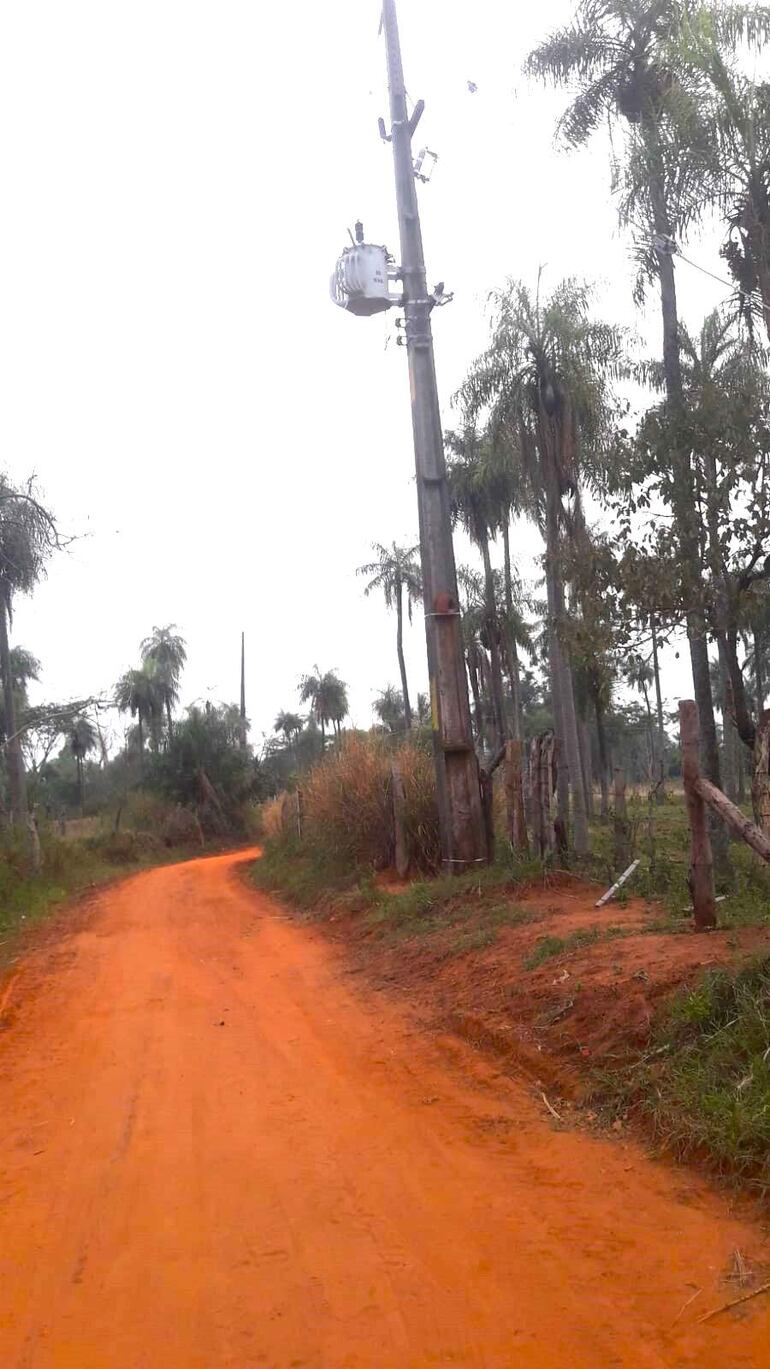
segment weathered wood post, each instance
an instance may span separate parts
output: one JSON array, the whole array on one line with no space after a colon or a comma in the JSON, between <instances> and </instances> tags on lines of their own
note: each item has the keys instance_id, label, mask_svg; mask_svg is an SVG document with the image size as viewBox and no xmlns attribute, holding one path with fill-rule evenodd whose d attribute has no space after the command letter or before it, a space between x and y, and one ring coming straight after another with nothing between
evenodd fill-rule
<instances>
[{"instance_id":1,"label":"weathered wood post","mask_svg":"<svg viewBox=\"0 0 770 1369\"><path fill-rule=\"evenodd\" d=\"M529 780L530 798L530 809L535 851L542 857L544 853L544 836L542 826L542 802L540 789L541 783L541 762L540 758L541 738L536 736L531 740L530 749Z\"/></svg>"},{"instance_id":2,"label":"weathered wood post","mask_svg":"<svg viewBox=\"0 0 770 1369\"><path fill-rule=\"evenodd\" d=\"M528 840L524 807L522 779L522 744L520 740L508 740L505 746L505 762L504 777L509 837L514 850L528 851Z\"/></svg>"},{"instance_id":3,"label":"weathered wood post","mask_svg":"<svg viewBox=\"0 0 770 1369\"><path fill-rule=\"evenodd\" d=\"M770 836L770 711L764 710L756 732L753 754L753 770L751 787L753 812L755 822L760 829Z\"/></svg>"},{"instance_id":4,"label":"weathered wood post","mask_svg":"<svg viewBox=\"0 0 770 1369\"><path fill-rule=\"evenodd\" d=\"M409 864L409 855L405 819L405 793L402 775L398 763L394 761L391 766L391 787L394 839L394 856L396 872L399 878L405 878L408 872Z\"/></svg>"},{"instance_id":5,"label":"weathered wood post","mask_svg":"<svg viewBox=\"0 0 770 1369\"><path fill-rule=\"evenodd\" d=\"M495 847L494 792L493 774L488 770L482 767L479 772L479 779L487 852L487 862L492 863L494 859Z\"/></svg>"},{"instance_id":6,"label":"weathered wood post","mask_svg":"<svg viewBox=\"0 0 770 1369\"><path fill-rule=\"evenodd\" d=\"M555 768L557 749L557 739L551 731L543 737L541 744L541 787L542 823L544 850L553 853L556 848L556 833L553 818L553 796L556 789Z\"/></svg>"},{"instance_id":7,"label":"weathered wood post","mask_svg":"<svg viewBox=\"0 0 770 1369\"><path fill-rule=\"evenodd\" d=\"M692 700L682 700L679 705L680 735L684 788L691 833L691 857L689 883L693 905L695 926L703 931L716 927L716 910L712 851L707 818L707 806L699 791L699 720L696 702Z\"/></svg>"},{"instance_id":8,"label":"weathered wood post","mask_svg":"<svg viewBox=\"0 0 770 1369\"><path fill-rule=\"evenodd\" d=\"M624 868L628 863L630 852L629 828L626 801L626 784L624 771L619 767L615 767L613 774L614 784L614 832L615 864L618 869Z\"/></svg>"}]
</instances>

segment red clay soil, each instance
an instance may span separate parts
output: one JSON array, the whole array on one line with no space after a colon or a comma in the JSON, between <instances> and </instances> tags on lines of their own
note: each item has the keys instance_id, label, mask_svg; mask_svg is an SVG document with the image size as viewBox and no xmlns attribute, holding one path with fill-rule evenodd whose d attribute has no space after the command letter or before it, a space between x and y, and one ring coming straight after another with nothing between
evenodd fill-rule
<instances>
[{"instance_id":1,"label":"red clay soil","mask_svg":"<svg viewBox=\"0 0 770 1369\"><path fill-rule=\"evenodd\" d=\"M31 953L0 989L0 1358L3 1369L341 1369L463 1365L523 1369L765 1369L770 1341L770 1307L763 1297L701 1325L696 1318L736 1295L724 1279L736 1249L759 1269L768 1253L760 1231L693 1178L650 1162L635 1146L561 1129L524 1085L503 1076L464 1044L428 1034L400 1007L347 973L344 955L316 931L289 923L276 905L246 889L230 854L141 874L102 894L60 937Z\"/></svg>"},{"instance_id":2,"label":"red clay soil","mask_svg":"<svg viewBox=\"0 0 770 1369\"><path fill-rule=\"evenodd\" d=\"M463 935L484 928L486 907L507 902L529 915L522 925L502 928L493 946L457 956L451 946L459 931L450 914L446 932L441 932L441 914L436 919L437 933L389 941L380 937L360 915L336 917L327 930L345 942L363 971L378 984L398 993L403 992L418 1005L424 1023L451 1030L506 1057L533 1079L554 1086L566 1097L580 1097L592 1070L619 1061L647 1042L655 1010L677 989L694 981L707 969L739 964L770 948L768 929L751 927L697 934L683 917L682 932L655 932L662 917L661 906L637 899L596 909L595 903L604 890L566 876L546 888L483 889L461 927ZM578 932L599 931L599 939L550 957L536 968L527 969L525 963L543 937L567 939Z\"/></svg>"}]
</instances>

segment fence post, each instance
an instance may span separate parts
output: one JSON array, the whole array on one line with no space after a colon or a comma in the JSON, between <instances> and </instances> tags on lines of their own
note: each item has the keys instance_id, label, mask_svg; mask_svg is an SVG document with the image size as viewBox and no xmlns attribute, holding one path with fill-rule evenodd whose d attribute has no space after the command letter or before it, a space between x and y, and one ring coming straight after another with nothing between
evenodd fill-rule
<instances>
[{"instance_id":1,"label":"fence post","mask_svg":"<svg viewBox=\"0 0 770 1369\"><path fill-rule=\"evenodd\" d=\"M684 788L691 832L691 858L689 884L693 905L695 927L705 931L716 926L716 910L712 850L708 827L707 807L697 788L699 773L699 720L697 706L694 700L683 700L679 702L680 736Z\"/></svg>"},{"instance_id":2,"label":"fence post","mask_svg":"<svg viewBox=\"0 0 770 1369\"><path fill-rule=\"evenodd\" d=\"M753 770L751 787L753 812L755 822L766 835L770 836L770 712L765 710L757 727L753 753Z\"/></svg>"},{"instance_id":3,"label":"fence post","mask_svg":"<svg viewBox=\"0 0 770 1369\"><path fill-rule=\"evenodd\" d=\"M540 792L541 773L540 766L540 757L541 739L535 735L530 744L529 782L530 800L530 812L533 834L533 841L536 853L542 857L544 852L544 842L542 828L542 804Z\"/></svg>"},{"instance_id":4,"label":"fence post","mask_svg":"<svg viewBox=\"0 0 770 1369\"><path fill-rule=\"evenodd\" d=\"M613 772L614 786L614 829L615 863L619 870L625 868L630 856L629 828L627 816L626 797L626 784L624 771L620 767L616 767Z\"/></svg>"},{"instance_id":5,"label":"fence post","mask_svg":"<svg viewBox=\"0 0 770 1369\"><path fill-rule=\"evenodd\" d=\"M549 732L542 738L540 754L541 766L541 777L540 788L543 840L544 852L554 853L556 846L556 833L553 818L552 801L555 788L554 779L554 762L557 744L554 732Z\"/></svg>"},{"instance_id":6,"label":"fence post","mask_svg":"<svg viewBox=\"0 0 770 1369\"><path fill-rule=\"evenodd\" d=\"M405 794L402 776L397 762L393 761L391 765L391 790L393 814L395 866L399 878L406 878L409 866L409 855L405 822Z\"/></svg>"},{"instance_id":7,"label":"fence post","mask_svg":"<svg viewBox=\"0 0 770 1369\"><path fill-rule=\"evenodd\" d=\"M296 815L297 837L301 841L303 833L303 819L304 815L303 794L302 789L299 785L296 790Z\"/></svg>"},{"instance_id":8,"label":"fence post","mask_svg":"<svg viewBox=\"0 0 770 1369\"><path fill-rule=\"evenodd\" d=\"M487 851L487 862L491 864L494 860L495 846L494 795L493 775L481 766L479 773L480 790Z\"/></svg>"},{"instance_id":9,"label":"fence post","mask_svg":"<svg viewBox=\"0 0 770 1369\"><path fill-rule=\"evenodd\" d=\"M514 850L528 851L528 840L524 808L522 780L522 744L520 740L509 740L505 747L505 788L509 835Z\"/></svg>"}]
</instances>

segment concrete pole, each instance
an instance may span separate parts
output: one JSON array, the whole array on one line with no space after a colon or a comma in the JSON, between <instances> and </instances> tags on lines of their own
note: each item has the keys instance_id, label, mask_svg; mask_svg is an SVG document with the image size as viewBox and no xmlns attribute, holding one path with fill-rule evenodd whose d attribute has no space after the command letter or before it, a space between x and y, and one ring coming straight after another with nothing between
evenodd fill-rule
<instances>
[{"instance_id":1,"label":"concrete pole","mask_svg":"<svg viewBox=\"0 0 770 1369\"><path fill-rule=\"evenodd\" d=\"M400 238L406 340L410 380L433 740L441 837L442 863L446 871L457 872L488 858L477 759L474 751L463 653L442 429L436 382L430 312L412 153L412 129L408 118L395 0L384 0L382 13L387 56L392 141Z\"/></svg>"}]
</instances>

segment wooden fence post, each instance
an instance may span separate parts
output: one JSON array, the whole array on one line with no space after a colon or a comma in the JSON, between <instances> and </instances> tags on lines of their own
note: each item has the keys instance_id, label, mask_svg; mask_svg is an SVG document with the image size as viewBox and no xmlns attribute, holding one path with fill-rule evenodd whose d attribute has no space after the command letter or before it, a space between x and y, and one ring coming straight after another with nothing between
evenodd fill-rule
<instances>
[{"instance_id":1,"label":"wooden fence post","mask_svg":"<svg viewBox=\"0 0 770 1369\"><path fill-rule=\"evenodd\" d=\"M407 876L409 865L409 854L405 821L405 793L402 775L398 763L394 761L391 765L391 790L393 814L394 842L394 856L397 875L402 879Z\"/></svg>"},{"instance_id":2,"label":"wooden fence post","mask_svg":"<svg viewBox=\"0 0 770 1369\"><path fill-rule=\"evenodd\" d=\"M755 823L766 835L770 836L770 712L765 710L756 731L753 755L753 770L751 788L753 812Z\"/></svg>"},{"instance_id":3,"label":"wooden fence post","mask_svg":"<svg viewBox=\"0 0 770 1369\"><path fill-rule=\"evenodd\" d=\"M699 776L699 720L696 702L692 700L681 700L679 706L681 755L685 795L691 831L691 858L689 882L693 905L695 926L703 931L716 927L716 910L712 850L708 827L707 807L697 787Z\"/></svg>"},{"instance_id":4,"label":"wooden fence post","mask_svg":"<svg viewBox=\"0 0 770 1369\"><path fill-rule=\"evenodd\" d=\"M494 797L494 789L493 774L482 767L479 772L479 779L487 852L487 862L491 864L494 860L495 846Z\"/></svg>"},{"instance_id":5,"label":"wooden fence post","mask_svg":"<svg viewBox=\"0 0 770 1369\"><path fill-rule=\"evenodd\" d=\"M509 740L505 747L505 769L504 773L508 826L509 837L514 850L528 851L528 840L524 807L522 780L522 744L520 740Z\"/></svg>"},{"instance_id":6,"label":"wooden fence post","mask_svg":"<svg viewBox=\"0 0 770 1369\"><path fill-rule=\"evenodd\" d=\"M544 850L553 853L556 846L556 834L553 820L552 805L553 794L556 786L554 780L554 766L557 742L553 732L544 735L541 741L541 779L540 790L542 818L543 844Z\"/></svg>"},{"instance_id":7,"label":"wooden fence post","mask_svg":"<svg viewBox=\"0 0 770 1369\"><path fill-rule=\"evenodd\" d=\"M614 787L614 830L615 864L618 869L624 868L628 863L630 856L630 838L626 801L626 787L625 774L621 768L617 767L613 771Z\"/></svg>"},{"instance_id":8,"label":"wooden fence post","mask_svg":"<svg viewBox=\"0 0 770 1369\"><path fill-rule=\"evenodd\" d=\"M530 802L530 812L533 834L533 841L536 853L542 857L544 850L544 840L542 828L542 805L540 792L541 772L540 756L541 738L536 736L531 740L530 747L529 782Z\"/></svg>"}]
</instances>

